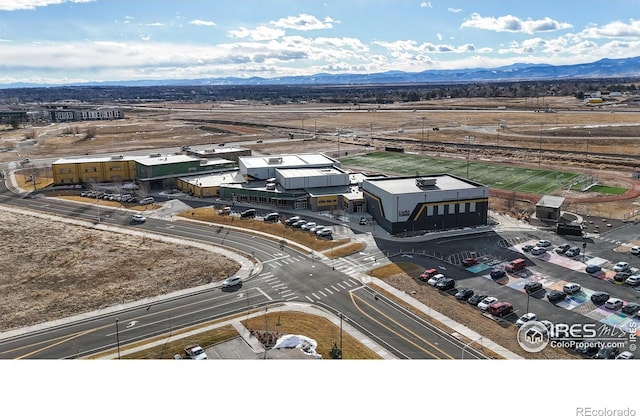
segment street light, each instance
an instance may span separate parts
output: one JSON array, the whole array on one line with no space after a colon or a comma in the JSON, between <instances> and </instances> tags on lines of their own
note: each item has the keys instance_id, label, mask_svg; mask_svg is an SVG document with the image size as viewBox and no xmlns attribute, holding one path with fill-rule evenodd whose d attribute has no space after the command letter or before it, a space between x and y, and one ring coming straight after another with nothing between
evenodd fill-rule
<instances>
[{"instance_id":1,"label":"street light","mask_svg":"<svg viewBox=\"0 0 640 416\"><path fill-rule=\"evenodd\" d=\"M117 351L118 359L120 359L120 354L119 337L118 319L117 317L115 320L116 331L117 343Z\"/></svg>"}]
</instances>

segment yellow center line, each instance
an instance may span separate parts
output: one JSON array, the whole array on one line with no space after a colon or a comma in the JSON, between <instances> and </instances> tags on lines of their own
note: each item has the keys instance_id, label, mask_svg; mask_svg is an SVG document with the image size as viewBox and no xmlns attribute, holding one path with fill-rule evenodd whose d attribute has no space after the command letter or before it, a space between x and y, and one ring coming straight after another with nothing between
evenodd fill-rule
<instances>
[{"instance_id":1,"label":"yellow center line","mask_svg":"<svg viewBox=\"0 0 640 416\"><path fill-rule=\"evenodd\" d=\"M64 343L72 340L95 331L102 328L93 328L67 337L55 343L31 352L16 358L17 359L22 359L27 358L42 351L49 349L53 347Z\"/></svg>"},{"instance_id":2,"label":"yellow center line","mask_svg":"<svg viewBox=\"0 0 640 416\"><path fill-rule=\"evenodd\" d=\"M350 292L352 302L357 309L366 316L367 316L373 321L377 323L381 326L428 354L434 358L441 359L441 357L437 356L432 352L426 349L404 336L363 311L356 303L354 293ZM369 307L396 324L414 336L449 358L453 359L455 358L419 335L398 323L380 310L360 297L356 297Z\"/></svg>"}]
</instances>

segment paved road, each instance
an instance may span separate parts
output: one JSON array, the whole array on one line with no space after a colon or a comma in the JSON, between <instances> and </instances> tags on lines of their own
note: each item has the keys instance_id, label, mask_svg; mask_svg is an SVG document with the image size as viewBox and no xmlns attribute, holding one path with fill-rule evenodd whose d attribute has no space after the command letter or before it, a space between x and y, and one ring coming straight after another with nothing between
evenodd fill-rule
<instances>
[{"instance_id":1,"label":"paved road","mask_svg":"<svg viewBox=\"0 0 640 416\"><path fill-rule=\"evenodd\" d=\"M46 198L15 198L5 190L0 192L0 202L42 211L59 216L89 220L107 224L159 233L179 238L183 237L232 247L251 254L263 264L262 270L236 290L207 289L180 297L94 317L2 340L0 344L0 358L73 358L115 347L198 323L227 316L265 305L285 301L307 302L326 306L330 311L347 318L349 322L400 358L455 358L463 355L467 358L485 358L472 348L465 348L463 344L387 299L379 297L377 302L372 292L357 279L336 269L336 261L323 261L286 247L281 248L279 242L231 230L219 231L219 227L205 226L196 223L168 221L150 218L144 224L132 224L128 212ZM361 260L370 263L370 259L366 256Z\"/></svg>"}]
</instances>

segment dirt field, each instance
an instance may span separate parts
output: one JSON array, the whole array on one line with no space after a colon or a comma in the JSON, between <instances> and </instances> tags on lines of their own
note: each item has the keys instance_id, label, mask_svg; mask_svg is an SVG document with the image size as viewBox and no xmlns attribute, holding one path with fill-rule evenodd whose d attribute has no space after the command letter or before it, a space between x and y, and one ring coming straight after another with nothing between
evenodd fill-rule
<instances>
[{"instance_id":1,"label":"dirt field","mask_svg":"<svg viewBox=\"0 0 640 416\"><path fill-rule=\"evenodd\" d=\"M196 145L241 142L256 152L267 154L306 152L337 152L341 154L367 150L365 143L380 147L387 143L377 138L412 139L413 143L406 144L407 151L441 154L443 150L430 142L463 143L465 136L473 135L475 143L489 146L473 154L479 160L499 160L504 163L527 164L518 149L537 145L544 149L575 150L576 154L567 158L545 153L541 164L594 173L605 184L629 186L631 190L621 197L598 196L590 201L581 194L566 194L573 209L595 215L616 217L636 208L640 187L631 180L631 171L638 169L626 155L640 155L640 147L636 146L638 111L631 109L613 113L601 110L568 112L563 109L584 109L583 105L571 98L547 99L547 105L562 110L555 113L524 111L496 111L496 107L519 108L532 105L526 100L449 100L388 106L304 105L248 107L231 104L203 105L171 103L155 108L125 108L126 119L100 122L30 126L18 130L0 129L0 169L7 162L26 157L33 159L163 148L178 148L182 145ZM178 248L134 237L118 238L119 244L110 234L0 211L0 233L3 237L3 249L0 253L0 283L6 296L0 308L0 331L19 327L223 279L237 271L238 265L228 259L212 261L212 254L201 250ZM492 197L491 209L518 215L531 205L510 204L508 198ZM402 290L421 292L405 279L393 278L388 280ZM257 140L285 139L289 135L315 140L257 144ZM597 157L596 152L620 154L617 160L604 162ZM87 129L95 129L95 138L86 138ZM468 110L481 104L486 111Z\"/></svg>"},{"instance_id":2,"label":"dirt field","mask_svg":"<svg viewBox=\"0 0 640 416\"><path fill-rule=\"evenodd\" d=\"M237 271L240 266L236 262L208 251L185 246L177 246L141 237L95 230L67 223L47 220L0 210L0 232L3 242L3 248L0 252L0 284L3 300L0 304L0 332L146 298L225 279Z\"/></svg>"}]
</instances>

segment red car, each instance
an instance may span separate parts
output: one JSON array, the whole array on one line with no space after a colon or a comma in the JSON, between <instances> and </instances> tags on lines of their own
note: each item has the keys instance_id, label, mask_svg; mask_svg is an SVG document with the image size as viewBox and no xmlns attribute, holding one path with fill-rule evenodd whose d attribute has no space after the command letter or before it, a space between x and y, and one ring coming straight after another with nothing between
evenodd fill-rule
<instances>
[{"instance_id":1,"label":"red car","mask_svg":"<svg viewBox=\"0 0 640 416\"><path fill-rule=\"evenodd\" d=\"M478 261L477 258L473 257L468 257L470 258L465 258L462 263L463 267L468 267L477 264Z\"/></svg>"},{"instance_id":2,"label":"red car","mask_svg":"<svg viewBox=\"0 0 640 416\"><path fill-rule=\"evenodd\" d=\"M425 282L427 281L433 276L438 273L437 269L427 269L429 270L425 270L419 277L420 280Z\"/></svg>"}]
</instances>

